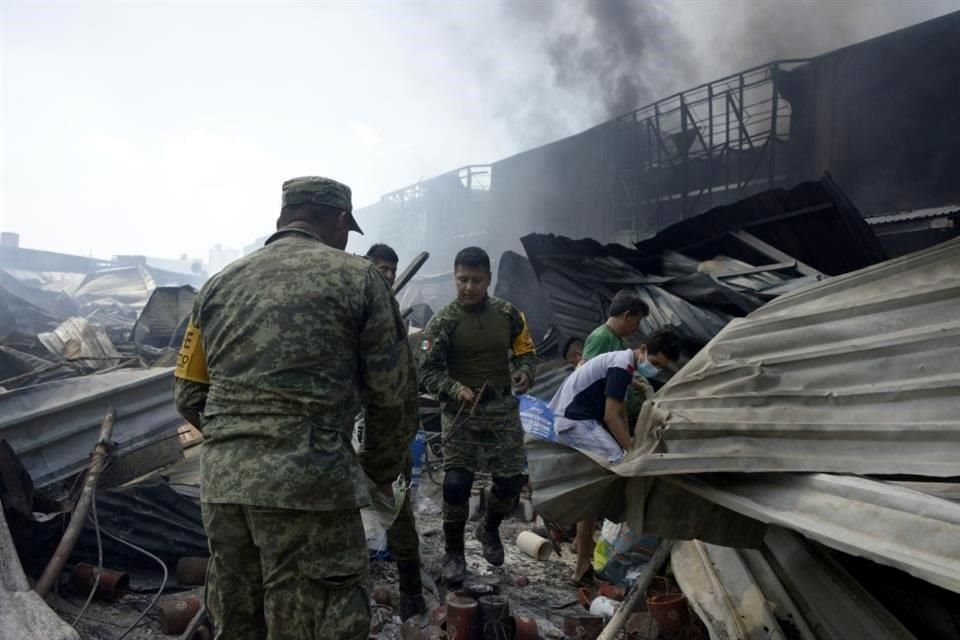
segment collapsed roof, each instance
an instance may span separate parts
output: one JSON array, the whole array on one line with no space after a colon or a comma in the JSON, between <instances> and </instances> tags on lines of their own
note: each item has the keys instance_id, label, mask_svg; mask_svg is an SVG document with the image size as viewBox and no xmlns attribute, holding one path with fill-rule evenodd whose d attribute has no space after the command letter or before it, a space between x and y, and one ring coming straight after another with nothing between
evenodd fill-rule
<instances>
[{"instance_id":1,"label":"collapsed roof","mask_svg":"<svg viewBox=\"0 0 960 640\"><path fill-rule=\"evenodd\" d=\"M741 320L734 320L646 404L638 422L634 449L615 467L556 444L533 440L527 449L537 511L554 520L569 522L600 511L624 513L633 529L675 539L697 539L726 546L753 547L763 543L763 525L773 524L793 530L836 549L900 569L945 589L960 593L960 505L942 497L941 483L927 487L925 481L960 477L960 415L956 410L960 365L960 239L921 252L830 279L783 296ZM893 483L889 477L908 475L917 480L908 487Z\"/></svg>"}]
</instances>

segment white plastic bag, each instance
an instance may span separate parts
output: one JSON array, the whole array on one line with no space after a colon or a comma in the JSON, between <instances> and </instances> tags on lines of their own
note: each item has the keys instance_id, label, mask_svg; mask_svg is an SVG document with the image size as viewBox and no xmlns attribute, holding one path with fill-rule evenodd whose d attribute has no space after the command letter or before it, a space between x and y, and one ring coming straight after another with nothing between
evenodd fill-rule
<instances>
[{"instance_id":1,"label":"white plastic bag","mask_svg":"<svg viewBox=\"0 0 960 640\"><path fill-rule=\"evenodd\" d=\"M386 549L386 533L398 516L410 487L400 474L392 485L393 497L387 496L381 491L370 477L366 476L368 489L370 496L370 505L361 509L361 513L368 549L377 553L381 552Z\"/></svg>"}]
</instances>

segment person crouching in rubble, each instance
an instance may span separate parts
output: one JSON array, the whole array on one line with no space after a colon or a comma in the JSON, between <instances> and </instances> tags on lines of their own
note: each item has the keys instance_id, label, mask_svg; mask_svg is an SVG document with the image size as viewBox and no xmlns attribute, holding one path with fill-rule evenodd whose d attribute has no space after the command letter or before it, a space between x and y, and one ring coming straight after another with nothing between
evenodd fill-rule
<instances>
[{"instance_id":1,"label":"person crouching in rubble","mask_svg":"<svg viewBox=\"0 0 960 640\"><path fill-rule=\"evenodd\" d=\"M593 357L568 376L548 405L555 416L554 428L559 442L573 448L599 456L615 465L632 445L626 407L627 394L633 383L636 370L648 364L646 346L610 352ZM574 576L574 582L588 581L592 570L594 519L577 522L577 564Z\"/></svg>"},{"instance_id":2,"label":"person crouching in rubble","mask_svg":"<svg viewBox=\"0 0 960 640\"><path fill-rule=\"evenodd\" d=\"M368 554L360 510L370 499L364 472L389 495L418 422L413 360L397 305L383 277L369 261L344 253L350 231L361 232L352 214L350 188L329 178L303 177L284 182L278 231L257 251L234 262L209 280L197 295L176 368L175 398L178 412L205 434L201 464L202 514L211 552L205 601L220 640L362 640L369 635ZM350 445L359 396L364 399L366 418L364 450L357 456Z\"/></svg>"},{"instance_id":3,"label":"person crouching in rubble","mask_svg":"<svg viewBox=\"0 0 960 640\"><path fill-rule=\"evenodd\" d=\"M525 453L517 399L510 390L524 393L532 383L536 354L524 315L510 303L486 294L491 281L489 257L481 248L471 247L458 252L454 264L457 299L445 307L431 319L424 331L421 345L420 378L425 389L439 398L441 409L444 465L443 502L443 529L446 543L441 575L447 585L461 584L465 576L464 533L469 511L468 506L475 474L486 461L492 476L492 486L486 493L486 513L475 532L487 561L496 567L504 563L504 550L499 534L499 524L514 509L525 481Z\"/></svg>"},{"instance_id":4,"label":"person crouching in rubble","mask_svg":"<svg viewBox=\"0 0 960 640\"><path fill-rule=\"evenodd\" d=\"M426 604L422 593L421 562L419 547L419 540L409 491L396 518L387 531L387 549L397 566L399 583L401 620L407 620L426 611ZM399 260L396 251L386 244L373 244L365 255L381 273L392 288L395 282ZM404 455L404 480L410 482L412 474L412 460L408 444L407 449Z\"/></svg>"}]
</instances>

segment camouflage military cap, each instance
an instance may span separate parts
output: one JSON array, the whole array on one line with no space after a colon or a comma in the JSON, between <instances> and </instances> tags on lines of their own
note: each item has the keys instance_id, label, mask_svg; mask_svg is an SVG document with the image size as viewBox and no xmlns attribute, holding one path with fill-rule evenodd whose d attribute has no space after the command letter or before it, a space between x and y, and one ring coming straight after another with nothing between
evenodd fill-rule
<instances>
[{"instance_id":1,"label":"camouflage military cap","mask_svg":"<svg viewBox=\"0 0 960 640\"><path fill-rule=\"evenodd\" d=\"M301 204L314 204L327 206L346 211L350 216L351 230L359 233L363 233L352 214L351 189L346 185L329 178L314 176L306 176L291 179L284 182L282 186L282 207Z\"/></svg>"}]
</instances>

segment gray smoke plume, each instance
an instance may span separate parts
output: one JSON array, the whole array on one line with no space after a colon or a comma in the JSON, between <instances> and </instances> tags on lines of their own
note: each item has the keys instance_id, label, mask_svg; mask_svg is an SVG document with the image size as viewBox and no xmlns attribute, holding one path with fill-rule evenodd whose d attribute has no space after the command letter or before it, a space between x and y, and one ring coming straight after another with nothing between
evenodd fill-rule
<instances>
[{"instance_id":1,"label":"gray smoke plume","mask_svg":"<svg viewBox=\"0 0 960 640\"><path fill-rule=\"evenodd\" d=\"M728 0L718 2L679 0L571 0L551 2L503 0L500 12L520 45L515 54L527 68L538 60L543 69L539 76L531 75L501 95L493 112L503 120L520 148L548 142L637 109L672 94L773 60L814 56L960 8L960 0L921 0L906 3L895 0Z\"/></svg>"},{"instance_id":2,"label":"gray smoke plume","mask_svg":"<svg viewBox=\"0 0 960 640\"><path fill-rule=\"evenodd\" d=\"M653 100L656 86L645 77L643 61L647 52L659 51L663 44L663 36L673 28L656 3L625 0L584 1L583 8L590 26L577 32L562 33L546 38L545 47L557 84L568 90L589 92L601 101L607 118L621 115Z\"/></svg>"},{"instance_id":3,"label":"gray smoke plume","mask_svg":"<svg viewBox=\"0 0 960 640\"><path fill-rule=\"evenodd\" d=\"M507 2L503 5L506 18L534 23L538 26L541 38L540 46L550 66L554 86L576 95L594 97L593 117L603 118L621 115L653 100L663 81L651 62L662 58L667 41L682 42L683 38L661 3L648 0L575 0L558 5L545 2ZM677 68L683 67L684 60L677 56L675 62Z\"/></svg>"}]
</instances>

